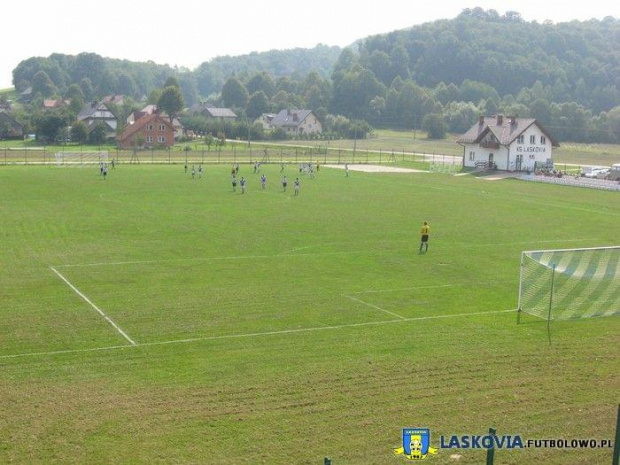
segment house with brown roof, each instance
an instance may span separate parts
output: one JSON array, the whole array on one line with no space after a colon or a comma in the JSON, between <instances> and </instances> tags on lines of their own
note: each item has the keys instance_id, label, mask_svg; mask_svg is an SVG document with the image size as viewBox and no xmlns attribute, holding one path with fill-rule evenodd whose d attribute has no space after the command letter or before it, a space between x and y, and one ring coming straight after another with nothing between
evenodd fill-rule
<instances>
[{"instance_id":1,"label":"house with brown roof","mask_svg":"<svg viewBox=\"0 0 620 465\"><path fill-rule=\"evenodd\" d=\"M72 103L68 100L50 99L44 99L42 105L43 110L48 110L65 107Z\"/></svg>"},{"instance_id":2,"label":"house with brown roof","mask_svg":"<svg viewBox=\"0 0 620 465\"><path fill-rule=\"evenodd\" d=\"M118 146L121 148L140 148L144 147L149 148L157 146L164 146L169 147L174 145L174 128L169 119L164 117L158 113L154 113L144 116L138 119L131 124L128 124L123 133L118 139Z\"/></svg>"},{"instance_id":3,"label":"house with brown roof","mask_svg":"<svg viewBox=\"0 0 620 465\"><path fill-rule=\"evenodd\" d=\"M134 123L139 119L144 117L150 115L157 113L164 118L170 120L169 116L158 108L157 105L149 104L141 110L132 112L126 119L126 124L130 125ZM173 118L172 122L174 129L174 139L177 139L183 135L184 129L178 118Z\"/></svg>"},{"instance_id":4,"label":"house with brown roof","mask_svg":"<svg viewBox=\"0 0 620 465\"><path fill-rule=\"evenodd\" d=\"M455 142L463 146L463 167L481 167L512 171L534 170L538 166L552 164L552 150L560 144L535 118L520 118L512 116L495 115L491 117L481 116L476 124L475 124Z\"/></svg>"}]
</instances>

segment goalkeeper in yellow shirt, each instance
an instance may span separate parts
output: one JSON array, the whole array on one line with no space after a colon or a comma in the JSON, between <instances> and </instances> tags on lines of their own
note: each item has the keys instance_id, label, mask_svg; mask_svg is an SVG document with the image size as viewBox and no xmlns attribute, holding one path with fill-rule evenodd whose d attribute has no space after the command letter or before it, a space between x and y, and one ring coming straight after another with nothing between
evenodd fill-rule
<instances>
[{"instance_id":1,"label":"goalkeeper in yellow shirt","mask_svg":"<svg viewBox=\"0 0 620 465\"><path fill-rule=\"evenodd\" d=\"M419 249L419 253L422 253L422 248L425 247L425 252L428 251L428 242L429 238L430 228L427 222L425 221L421 229L421 241Z\"/></svg>"}]
</instances>

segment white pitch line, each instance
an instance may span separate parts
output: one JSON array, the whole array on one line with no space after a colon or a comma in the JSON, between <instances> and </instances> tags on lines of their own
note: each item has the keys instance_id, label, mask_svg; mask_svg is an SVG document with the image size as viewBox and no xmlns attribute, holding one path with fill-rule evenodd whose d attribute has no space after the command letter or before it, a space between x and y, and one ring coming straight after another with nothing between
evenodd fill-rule
<instances>
[{"instance_id":1,"label":"white pitch line","mask_svg":"<svg viewBox=\"0 0 620 465\"><path fill-rule=\"evenodd\" d=\"M135 341L130 338L125 331L121 328L106 314L98 307L85 295L80 291L71 283L59 272L53 267L50 267L55 274L59 277L77 294L95 310L111 325L132 345L135 346L137 345Z\"/></svg>"},{"instance_id":2,"label":"white pitch line","mask_svg":"<svg viewBox=\"0 0 620 465\"><path fill-rule=\"evenodd\" d=\"M398 323L461 317L487 315L514 312L517 310L515 309L504 310L440 315L406 318L400 317L400 319L339 325L314 327L273 331L249 333L244 333L214 336L209 336L185 339L151 342L136 344L132 346L115 346L96 348L30 353L26 353L0 356L0 359L16 358L32 356L43 356L113 350L120 349L136 348L150 346L158 346L218 340L259 337L275 335L281 335L320 331L325 330L333 330L360 327L369 326L377 326Z\"/></svg>"},{"instance_id":3,"label":"white pitch line","mask_svg":"<svg viewBox=\"0 0 620 465\"><path fill-rule=\"evenodd\" d=\"M349 295L344 295L343 293L343 296L349 299L362 304L381 311L385 313L390 314L399 318L402 320L406 320L406 318L400 315L370 303Z\"/></svg>"}]
</instances>

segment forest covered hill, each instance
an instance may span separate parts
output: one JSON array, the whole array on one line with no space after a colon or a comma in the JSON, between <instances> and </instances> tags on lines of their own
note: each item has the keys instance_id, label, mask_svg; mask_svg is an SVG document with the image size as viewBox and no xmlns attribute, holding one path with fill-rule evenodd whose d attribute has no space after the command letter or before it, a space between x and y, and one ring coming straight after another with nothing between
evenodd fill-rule
<instances>
[{"instance_id":1,"label":"forest covered hill","mask_svg":"<svg viewBox=\"0 0 620 465\"><path fill-rule=\"evenodd\" d=\"M505 113L536 117L561 139L620 142L620 20L610 17L600 20L538 23L525 21L514 11L500 16L495 10L465 9L457 18L436 21L389 33L367 37L344 49L320 45L312 49L277 50L234 57L219 57L203 63L194 70L107 58L91 53L26 58L12 73L17 91L32 86L35 98L65 97L72 83L80 87L86 101L109 94L124 94L138 101L149 96L172 76L179 82L186 106L208 99L218 104L235 107L238 112L277 111L285 107L311 108L321 116L332 114L367 121L376 126L403 128L420 127L428 115L440 115L447 130L457 132L464 130L481 114ZM226 95L226 87L233 79L238 95Z\"/></svg>"}]
</instances>

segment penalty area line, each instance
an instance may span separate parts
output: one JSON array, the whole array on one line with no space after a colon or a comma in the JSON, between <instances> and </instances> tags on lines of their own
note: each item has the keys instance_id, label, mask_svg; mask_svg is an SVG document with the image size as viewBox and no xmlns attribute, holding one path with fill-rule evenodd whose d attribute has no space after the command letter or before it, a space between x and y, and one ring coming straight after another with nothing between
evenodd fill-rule
<instances>
[{"instance_id":1,"label":"penalty area line","mask_svg":"<svg viewBox=\"0 0 620 465\"><path fill-rule=\"evenodd\" d=\"M382 308L373 304L352 296L343 294L343 296L353 301L360 303L364 305L378 310L383 312L397 317L401 319L402 320L406 320L406 318L400 315L390 311Z\"/></svg>"},{"instance_id":2,"label":"penalty area line","mask_svg":"<svg viewBox=\"0 0 620 465\"><path fill-rule=\"evenodd\" d=\"M117 332L123 336L132 346L137 346L136 342L130 338L124 330L119 326L104 312L97 306L85 295L79 290L66 278L59 272L53 267L50 267L53 272L75 292L79 296L86 302L106 320L111 326L115 328Z\"/></svg>"},{"instance_id":3,"label":"penalty area line","mask_svg":"<svg viewBox=\"0 0 620 465\"><path fill-rule=\"evenodd\" d=\"M516 309L439 315L433 315L421 317L404 318L380 321L327 326L292 329L273 331L231 334L216 336L210 336L182 339L134 344L130 346L113 346L96 348L67 350L44 352L14 354L10 355L1 355L0 359L19 358L34 356L48 356L103 351L109 351L119 349L132 349L150 346L159 346L231 339L235 339L294 334L309 332L315 332L327 330L333 330L371 326L379 326L391 324L439 319L498 314L511 312L515 312Z\"/></svg>"}]
</instances>

